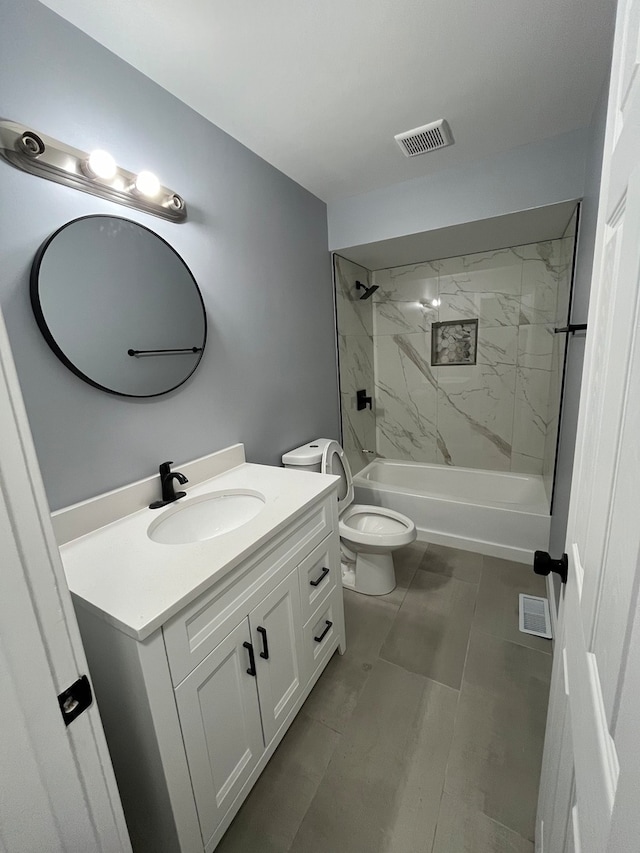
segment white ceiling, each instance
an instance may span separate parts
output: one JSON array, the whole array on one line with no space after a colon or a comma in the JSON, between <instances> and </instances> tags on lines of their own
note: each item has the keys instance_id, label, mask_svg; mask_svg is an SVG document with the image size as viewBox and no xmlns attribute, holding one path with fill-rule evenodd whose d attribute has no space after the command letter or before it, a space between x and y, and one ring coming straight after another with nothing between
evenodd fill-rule
<instances>
[{"instance_id":1,"label":"white ceiling","mask_svg":"<svg viewBox=\"0 0 640 853\"><path fill-rule=\"evenodd\" d=\"M614 0L337 0L48 0L43 2L326 202L431 173L588 125L606 71ZM456 141L453 147L411 159L404 158L393 139L393 135L440 118L448 118Z\"/></svg>"}]
</instances>

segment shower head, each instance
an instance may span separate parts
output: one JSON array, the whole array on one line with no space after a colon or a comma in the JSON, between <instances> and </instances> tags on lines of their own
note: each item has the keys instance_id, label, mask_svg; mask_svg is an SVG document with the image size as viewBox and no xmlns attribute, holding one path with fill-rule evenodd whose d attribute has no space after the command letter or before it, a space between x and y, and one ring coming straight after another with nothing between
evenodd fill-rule
<instances>
[{"instance_id":1,"label":"shower head","mask_svg":"<svg viewBox=\"0 0 640 853\"><path fill-rule=\"evenodd\" d=\"M361 289L365 292L360 296L360 300L366 300L378 289L378 285L373 285L369 287L356 280L356 289L359 290Z\"/></svg>"}]
</instances>

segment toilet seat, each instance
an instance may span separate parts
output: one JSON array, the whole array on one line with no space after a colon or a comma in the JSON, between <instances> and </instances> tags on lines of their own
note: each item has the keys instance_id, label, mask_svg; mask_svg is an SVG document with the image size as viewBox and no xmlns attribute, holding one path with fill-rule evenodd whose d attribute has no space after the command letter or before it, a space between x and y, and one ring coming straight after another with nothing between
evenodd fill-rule
<instances>
[{"instance_id":1,"label":"toilet seat","mask_svg":"<svg viewBox=\"0 0 640 853\"><path fill-rule=\"evenodd\" d=\"M322 473L327 474L336 475L340 477L341 481L338 488L338 512L340 516L345 509L353 503L354 495L352 476L349 463L345 453L343 449L338 442L331 440L325 444L322 453L320 469Z\"/></svg>"},{"instance_id":2,"label":"toilet seat","mask_svg":"<svg viewBox=\"0 0 640 853\"><path fill-rule=\"evenodd\" d=\"M367 505L361 505L353 504L345 510L339 519L339 535L350 544L372 548L377 547L386 550L395 549L411 543L416 537L415 525L412 521L402 514L390 509Z\"/></svg>"}]
</instances>

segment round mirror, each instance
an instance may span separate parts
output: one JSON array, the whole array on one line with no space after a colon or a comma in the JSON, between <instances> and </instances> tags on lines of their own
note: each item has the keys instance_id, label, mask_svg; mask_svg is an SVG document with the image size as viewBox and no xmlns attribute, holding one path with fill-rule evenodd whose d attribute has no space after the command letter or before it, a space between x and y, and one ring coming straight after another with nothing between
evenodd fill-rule
<instances>
[{"instance_id":1,"label":"round mirror","mask_svg":"<svg viewBox=\"0 0 640 853\"><path fill-rule=\"evenodd\" d=\"M200 363L206 340L206 316L200 290L187 265L169 244L146 227L120 217L94 215L73 220L56 231L38 250L31 272L31 301L37 322L47 342L61 361L82 379L107 392L124 396L149 397L167 393L185 382Z\"/></svg>"}]
</instances>

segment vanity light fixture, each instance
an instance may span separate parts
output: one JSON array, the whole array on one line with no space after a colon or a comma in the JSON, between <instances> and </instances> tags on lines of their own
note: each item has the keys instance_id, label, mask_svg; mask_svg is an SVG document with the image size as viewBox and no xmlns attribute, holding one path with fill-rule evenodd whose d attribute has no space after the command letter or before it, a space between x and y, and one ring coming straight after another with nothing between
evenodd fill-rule
<instances>
[{"instance_id":1,"label":"vanity light fixture","mask_svg":"<svg viewBox=\"0 0 640 853\"><path fill-rule=\"evenodd\" d=\"M15 167L27 172L88 193L176 222L185 221L187 214L184 198L162 184L153 173L145 170L137 174L118 167L113 157L106 151L99 149L89 153L71 147L55 139L36 132L28 127L15 122L0 120L0 156Z\"/></svg>"}]
</instances>

